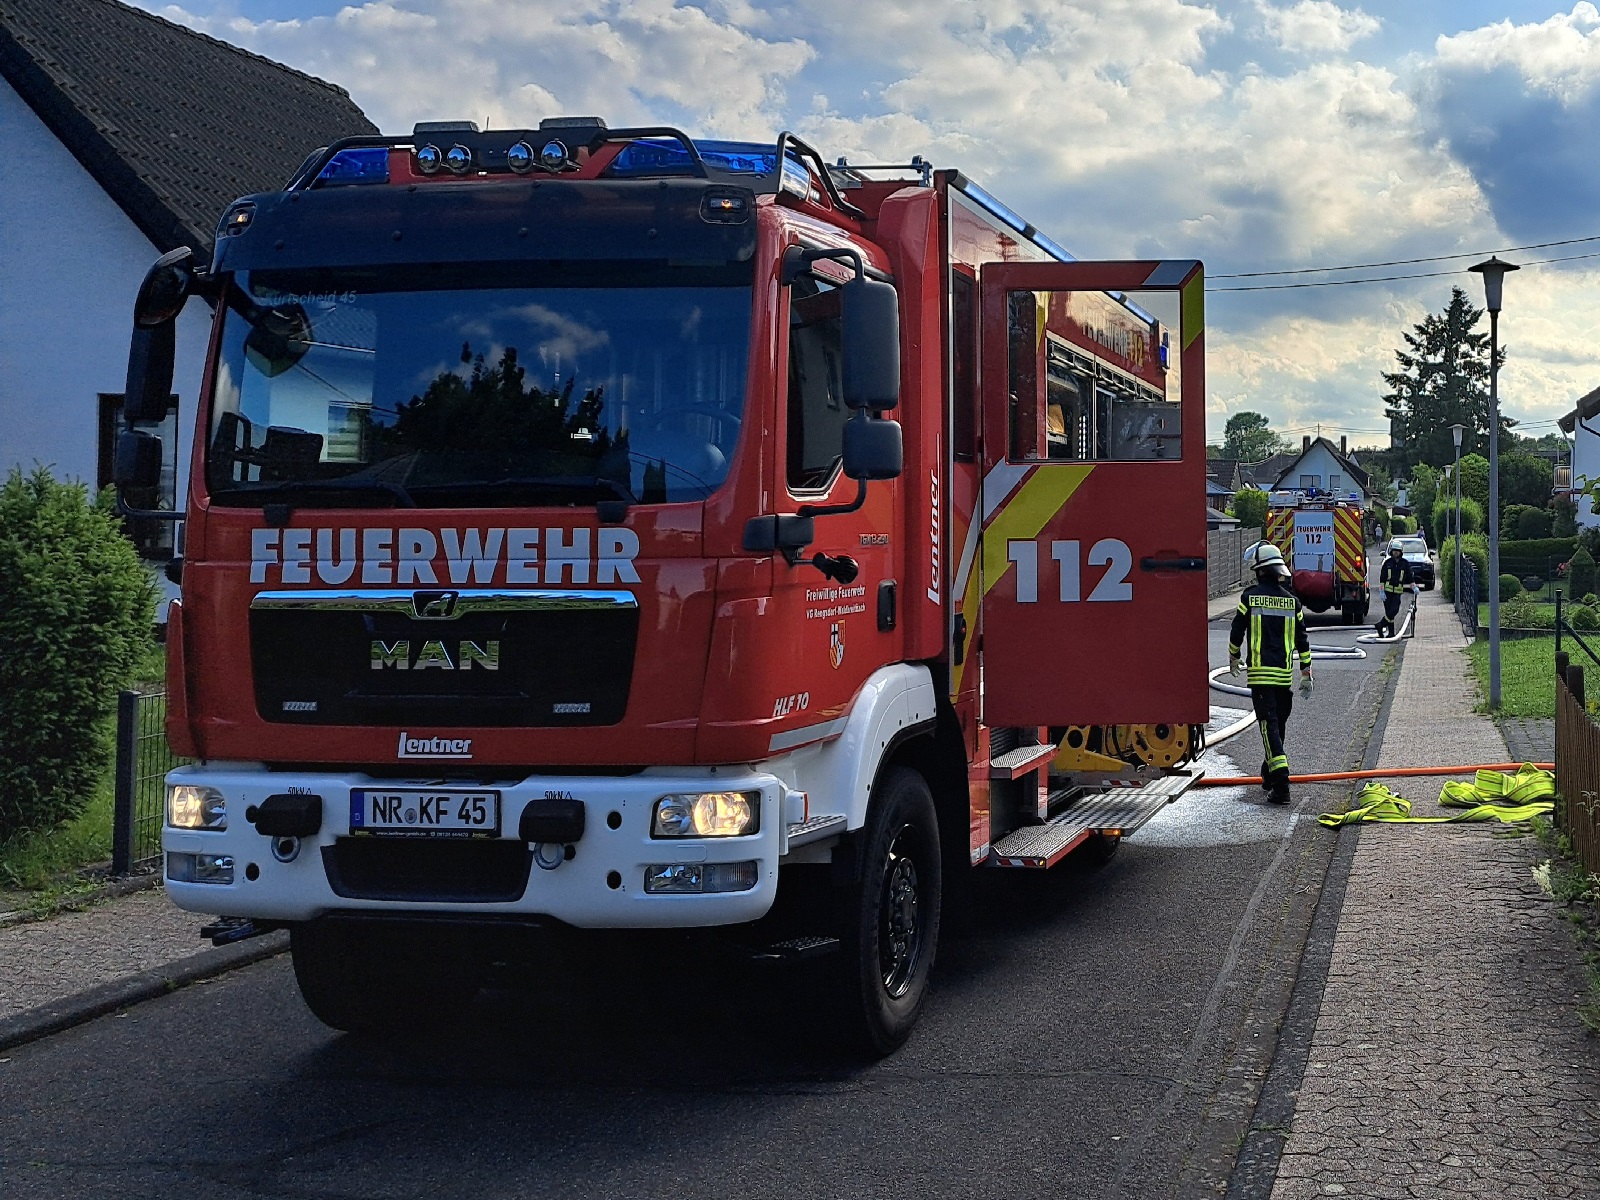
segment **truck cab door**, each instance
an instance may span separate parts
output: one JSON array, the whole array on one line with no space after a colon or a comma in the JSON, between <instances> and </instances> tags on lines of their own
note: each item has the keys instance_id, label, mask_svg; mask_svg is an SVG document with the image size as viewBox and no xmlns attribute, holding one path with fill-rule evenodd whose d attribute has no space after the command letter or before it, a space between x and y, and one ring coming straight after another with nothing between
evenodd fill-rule
<instances>
[{"instance_id":1,"label":"truck cab door","mask_svg":"<svg viewBox=\"0 0 1600 1200\"><path fill-rule=\"evenodd\" d=\"M983 720L992 725L1203 723L1208 719L1203 317L1203 268L1197 261L989 264L980 273L982 466L979 572Z\"/></svg>"}]
</instances>

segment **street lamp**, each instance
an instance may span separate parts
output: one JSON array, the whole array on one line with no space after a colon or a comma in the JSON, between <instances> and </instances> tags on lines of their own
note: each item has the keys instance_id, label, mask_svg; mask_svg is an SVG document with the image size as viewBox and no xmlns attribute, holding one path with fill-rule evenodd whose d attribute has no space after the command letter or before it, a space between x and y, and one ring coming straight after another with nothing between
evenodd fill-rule
<instances>
[{"instance_id":1,"label":"street lamp","mask_svg":"<svg viewBox=\"0 0 1600 1200\"><path fill-rule=\"evenodd\" d=\"M1494 256L1468 269L1482 275L1491 327L1489 442L1489 564L1489 667L1490 683L1489 708L1496 712L1500 705L1499 545L1498 427L1499 423L1497 387L1498 365L1498 316L1502 306L1502 286L1505 274L1520 268Z\"/></svg>"},{"instance_id":2,"label":"street lamp","mask_svg":"<svg viewBox=\"0 0 1600 1200\"><path fill-rule=\"evenodd\" d=\"M1458 423L1450 426L1454 445L1454 459L1453 474L1455 494L1454 531L1454 583L1453 596L1458 614L1461 610L1461 589L1462 567L1461 542L1461 514L1460 459L1462 440L1465 427ZM1474 626L1476 621L1474 612Z\"/></svg>"}]
</instances>

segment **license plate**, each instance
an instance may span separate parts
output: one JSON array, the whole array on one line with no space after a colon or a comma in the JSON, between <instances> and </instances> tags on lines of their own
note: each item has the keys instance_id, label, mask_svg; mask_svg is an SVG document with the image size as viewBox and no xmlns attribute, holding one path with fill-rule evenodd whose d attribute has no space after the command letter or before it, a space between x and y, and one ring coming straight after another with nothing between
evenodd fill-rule
<instances>
[{"instance_id":1,"label":"license plate","mask_svg":"<svg viewBox=\"0 0 1600 1200\"><path fill-rule=\"evenodd\" d=\"M352 834L425 837L498 837L500 825L500 793L496 791L458 791L431 789L352 789L350 803L350 830Z\"/></svg>"}]
</instances>

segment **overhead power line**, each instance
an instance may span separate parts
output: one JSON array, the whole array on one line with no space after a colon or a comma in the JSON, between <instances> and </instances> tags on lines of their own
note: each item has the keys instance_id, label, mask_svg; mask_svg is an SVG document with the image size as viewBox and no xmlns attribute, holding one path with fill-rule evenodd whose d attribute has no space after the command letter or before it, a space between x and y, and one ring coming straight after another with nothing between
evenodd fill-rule
<instances>
[{"instance_id":1,"label":"overhead power line","mask_svg":"<svg viewBox=\"0 0 1600 1200\"><path fill-rule=\"evenodd\" d=\"M1207 293L1247 292L1266 290L1285 290L1357 285L1370 283L1446 277L1462 273L1460 268L1453 270L1337 280L1324 280L1287 283L1244 285L1231 287L1207 288ZM1600 257L1600 251L1581 254L1553 257L1524 263L1519 266L1533 266ZM1230 278L1243 276L1213 276L1210 278ZM1464 255L1458 257L1476 257L1476 255ZM1574 239L1588 241L1598 239Z\"/></svg>"},{"instance_id":2,"label":"overhead power line","mask_svg":"<svg viewBox=\"0 0 1600 1200\"><path fill-rule=\"evenodd\" d=\"M1469 252L1405 259L1332 266L1212 275L1211 279L1235 279L1334 272L1352 270L1364 270L1483 257L1485 253L1497 255L1600 241L1600 234L1583 237L1511 247L1489 252Z\"/></svg>"}]
</instances>

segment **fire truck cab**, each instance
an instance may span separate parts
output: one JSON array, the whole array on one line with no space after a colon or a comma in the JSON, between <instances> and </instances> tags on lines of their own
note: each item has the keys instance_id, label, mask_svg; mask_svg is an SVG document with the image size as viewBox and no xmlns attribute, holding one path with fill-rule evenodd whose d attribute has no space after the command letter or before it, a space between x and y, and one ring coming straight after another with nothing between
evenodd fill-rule
<instances>
[{"instance_id":1,"label":"fire truck cab","mask_svg":"<svg viewBox=\"0 0 1600 1200\"><path fill-rule=\"evenodd\" d=\"M451 122L319 150L283 191L242 198L224 213L208 265L178 251L154 266L138 299L117 479L131 512L161 455L147 418L171 389L171 321L190 294L216 307L168 633L170 742L193 761L168 778L165 884L180 907L229 918L223 937L287 926L300 990L317 1016L338 1029L380 1029L473 996L485 965L526 929L730 927L771 955L824 954L838 973L852 1038L874 1054L903 1042L922 1003L947 891L972 869L1049 867L1077 848L1103 854L1183 789L1209 710L1206 690L1202 267L1195 261L1079 263L957 170L835 167L790 133L770 145L697 141L672 128L610 129L597 118L555 118L534 129L486 131Z\"/></svg>"}]
</instances>

